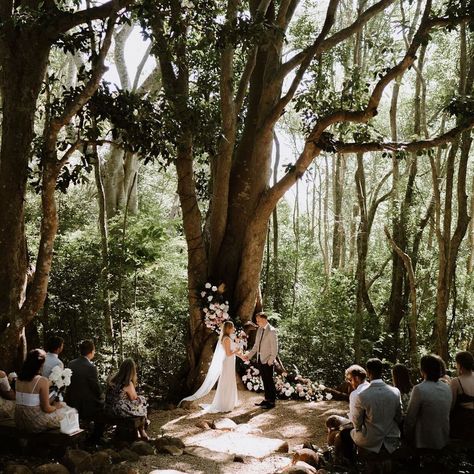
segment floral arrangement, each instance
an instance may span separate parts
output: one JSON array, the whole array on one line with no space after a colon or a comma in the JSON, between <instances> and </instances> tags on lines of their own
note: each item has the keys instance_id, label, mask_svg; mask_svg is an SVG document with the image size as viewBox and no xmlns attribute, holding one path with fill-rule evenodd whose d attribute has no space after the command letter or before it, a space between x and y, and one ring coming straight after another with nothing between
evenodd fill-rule
<instances>
[{"instance_id":1,"label":"floral arrangement","mask_svg":"<svg viewBox=\"0 0 474 474\"><path fill-rule=\"evenodd\" d=\"M248 367L247 367L246 372L242 377L242 381L248 390L257 392L263 390L263 382L261 378L259 369L252 365L248 363Z\"/></svg>"},{"instance_id":2,"label":"floral arrangement","mask_svg":"<svg viewBox=\"0 0 474 474\"><path fill-rule=\"evenodd\" d=\"M69 384L70 386L71 382L72 370L68 368L64 369L57 365L53 368L51 373L49 377L49 381L51 382L51 387L57 390L57 396L58 400L62 401L62 393Z\"/></svg>"},{"instance_id":3,"label":"floral arrangement","mask_svg":"<svg viewBox=\"0 0 474 474\"><path fill-rule=\"evenodd\" d=\"M334 397L329 393L324 385L313 382L309 379L303 377L299 375L288 377L287 373L275 376L274 380L278 398L281 399L290 399L312 401L317 401L330 400ZM248 390L257 392L263 390L263 383L261 378L259 369L249 363L245 373L242 377L242 381Z\"/></svg>"},{"instance_id":4,"label":"floral arrangement","mask_svg":"<svg viewBox=\"0 0 474 474\"><path fill-rule=\"evenodd\" d=\"M326 391L326 387L324 385L313 382L309 379L304 378L299 375L295 376L293 381L291 382L282 374L275 377L275 384L279 398L288 399L298 399L310 401L315 401L332 400L332 394Z\"/></svg>"},{"instance_id":5,"label":"floral arrangement","mask_svg":"<svg viewBox=\"0 0 474 474\"><path fill-rule=\"evenodd\" d=\"M221 326L225 321L230 319L229 312L229 301L224 300L223 293L225 289L224 284L219 285L219 287L208 282L204 285L204 289L201 291L202 307L204 315L204 324L210 329L214 331L219 332Z\"/></svg>"}]
</instances>

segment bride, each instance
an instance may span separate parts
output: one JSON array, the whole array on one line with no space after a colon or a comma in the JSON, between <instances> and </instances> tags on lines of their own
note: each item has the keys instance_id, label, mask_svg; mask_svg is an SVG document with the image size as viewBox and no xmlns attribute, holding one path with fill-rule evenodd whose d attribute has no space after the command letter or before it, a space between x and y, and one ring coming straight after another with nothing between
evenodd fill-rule
<instances>
[{"instance_id":1,"label":"bride","mask_svg":"<svg viewBox=\"0 0 474 474\"><path fill-rule=\"evenodd\" d=\"M232 341L232 334L236 332L233 322L227 320L222 327L218 342L206 377L200 388L192 395L181 400L180 404L184 401L192 401L200 399L209 393L214 386L217 380L219 380L216 392L213 401L211 405L200 405L206 412L211 413L227 412L232 411L238 402L237 387L235 373L235 355L243 359L244 357L237 348L236 344Z\"/></svg>"}]
</instances>

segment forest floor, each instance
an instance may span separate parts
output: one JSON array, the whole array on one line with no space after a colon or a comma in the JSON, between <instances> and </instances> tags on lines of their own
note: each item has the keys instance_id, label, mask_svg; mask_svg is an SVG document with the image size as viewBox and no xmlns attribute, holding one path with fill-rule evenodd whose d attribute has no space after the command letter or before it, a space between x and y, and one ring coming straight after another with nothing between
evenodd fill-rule
<instances>
[{"instance_id":1,"label":"forest floor","mask_svg":"<svg viewBox=\"0 0 474 474\"><path fill-rule=\"evenodd\" d=\"M262 395L253 392L239 391L240 405L230 414L205 414L200 408L154 411L151 415L150 436L157 437L164 435L171 436L181 439L187 447L196 446L207 448L214 452L231 454L226 461L226 456L220 456L201 457L184 453L180 456L156 455L142 457L134 465L139 471L147 474L154 470L172 469L176 471L191 474L234 473L271 474L289 465L292 457L291 452L301 447L307 440L318 446L325 446L327 431L324 420L331 414L347 410L347 403L334 401L315 402L293 401L278 401L275 409L263 410L253 404L262 400ZM239 426L234 430L207 429L195 426L203 422L211 423L224 417L232 420ZM201 403L210 403L215 393L211 392ZM233 462L235 454L242 462ZM278 450L290 452L276 452Z\"/></svg>"}]
</instances>

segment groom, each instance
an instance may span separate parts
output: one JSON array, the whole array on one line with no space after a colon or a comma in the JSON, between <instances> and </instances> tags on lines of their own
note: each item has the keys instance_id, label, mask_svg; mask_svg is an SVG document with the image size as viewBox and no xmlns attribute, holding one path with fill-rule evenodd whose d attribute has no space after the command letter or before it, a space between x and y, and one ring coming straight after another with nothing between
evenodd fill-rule
<instances>
[{"instance_id":1,"label":"groom","mask_svg":"<svg viewBox=\"0 0 474 474\"><path fill-rule=\"evenodd\" d=\"M256 322L259 327L257 331L254 347L247 353L247 361L257 355L257 364L259 368L263 382L265 394L265 398L261 403L255 404L266 409L270 409L275 407L276 391L273 378L273 366L277 356L278 350L277 331L268 322L267 315L262 312L256 314Z\"/></svg>"}]
</instances>

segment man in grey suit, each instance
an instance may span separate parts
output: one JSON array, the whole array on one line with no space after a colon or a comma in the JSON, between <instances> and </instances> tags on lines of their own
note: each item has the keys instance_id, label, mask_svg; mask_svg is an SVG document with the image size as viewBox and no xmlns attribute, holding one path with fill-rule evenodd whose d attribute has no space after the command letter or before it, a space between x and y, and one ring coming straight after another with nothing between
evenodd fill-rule
<instances>
[{"instance_id":1,"label":"man in grey suit","mask_svg":"<svg viewBox=\"0 0 474 474\"><path fill-rule=\"evenodd\" d=\"M400 446L400 433L399 424L402 419L402 411L400 394L399 390L386 384L382 379L382 362L378 359L369 359L366 365L370 386L360 393L355 401L354 412L352 419L355 428L351 431L352 438L357 447L377 453L384 449L390 453L394 452Z\"/></svg>"},{"instance_id":2,"label":"man in grey suit","mask_svg":"<svg viewBox=\"0 0 474 474\"><path fill-rule=\"evenodd\" d=\"M447 384L439 380L441 373L441 366L438 358L433 355L426 355L421 358L420 368L424 381L414 387L410 399L404 423L404 428L408 441L420 449L442 449L448 444L449 440L450 421L449 421L452 398L451 389Z\"/></svg>"},{"instance_id":3,"label":"man in grey suit","mask_svg":"<svg viewBox=\"0 0 474 474\"><path fill-rule=\"evenodd\" d=\"M275 407L276 391L273 378L274 364L278 354L278 342L276 329L269 324L265 313L261 312L256 315L256 322L259 327L257 331L254 345L247 355L247 361L257 355L257 362L263 382L265 394L265 398L261 403L255 404L266 409L270 409Z\"/></svg>"}]
</instances>

